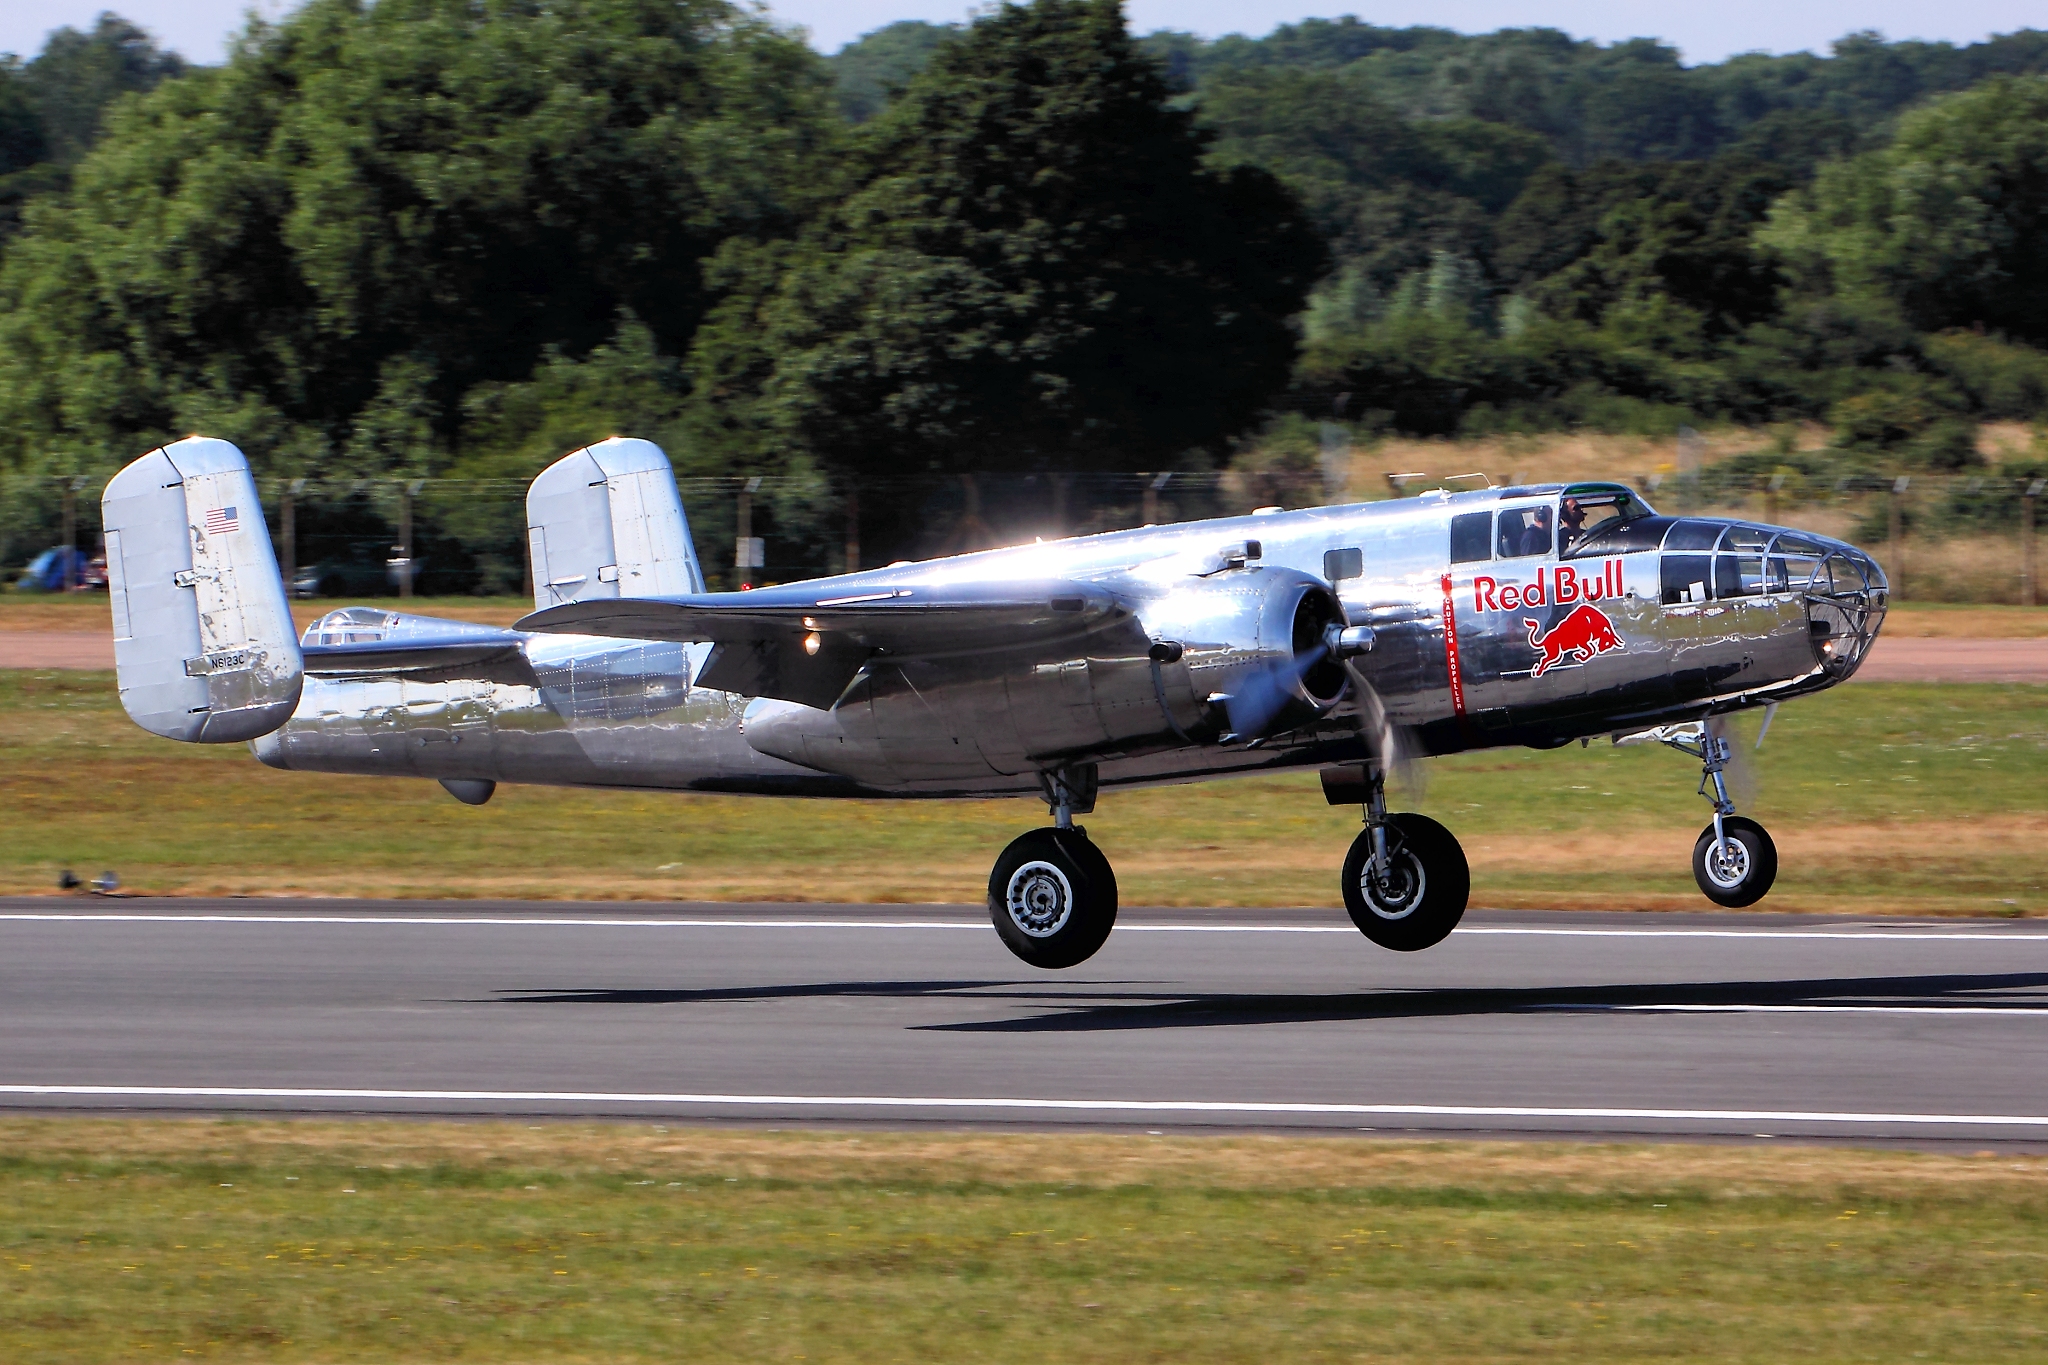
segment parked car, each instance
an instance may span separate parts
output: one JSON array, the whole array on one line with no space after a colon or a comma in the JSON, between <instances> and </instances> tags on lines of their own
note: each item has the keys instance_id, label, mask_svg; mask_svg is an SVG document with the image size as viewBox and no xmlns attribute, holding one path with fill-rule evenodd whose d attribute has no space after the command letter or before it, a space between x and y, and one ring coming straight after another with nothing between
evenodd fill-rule
<instances>
[{"instance_id":1,"label":"parked car","mask_svg":"<svg viewBox=\"0 0 2048 1365\"><path fill-rule=\"evenodd\" d=\"M296 568L291 585L292 596L302 598L342 596L385 597L398 595L404 561L396 556L395 548L380 541L351 544L346 554L327 558ZM417 592L428 561L416 556L412 562L413 588Z\"/></svg>"}]
</instances>

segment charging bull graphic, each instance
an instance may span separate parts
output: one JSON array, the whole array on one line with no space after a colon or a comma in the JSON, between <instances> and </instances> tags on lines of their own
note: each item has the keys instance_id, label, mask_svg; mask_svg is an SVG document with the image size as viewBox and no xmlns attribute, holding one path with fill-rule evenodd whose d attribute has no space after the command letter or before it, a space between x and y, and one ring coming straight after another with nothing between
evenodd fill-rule
<instances>
[{"instance_id":1,"label":"charging bull graphic","mask_svg":"<svg viewBox=\"0 0 2048 1365\"><path fill-rule=\"evenodd\" d=\"M1600 654L1625 648L1608 616L1591 605L1580 605L1545 634L1540 634L1541 622L1523 617L1523 623L1528 627L1530 644L1541 656L1530 673L1532 679L1543 675L1548 669L1572 655L1578 663L1585 663Z\"/></svg>"}]
</instances>

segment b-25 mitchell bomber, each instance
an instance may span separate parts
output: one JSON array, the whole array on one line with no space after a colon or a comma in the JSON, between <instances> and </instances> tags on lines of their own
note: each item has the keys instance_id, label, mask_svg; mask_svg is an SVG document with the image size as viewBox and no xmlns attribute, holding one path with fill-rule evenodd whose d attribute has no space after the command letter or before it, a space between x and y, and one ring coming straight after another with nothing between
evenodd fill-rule
<instances>
[{"instance_id":1,"label":"b-25 mitchell bomber","mask_svg":"<svg viewBox=\"0 0 2048 1365\"><path fill-rule=\"evenodd\" d=\"M1021 835L994 861L987 906L1001 940L1027 964L1057 969L1084 962L1107 940L1119 904L1112 865L1079 824L1105 790L1315 767L1330 803L1359 805L1364 819L1340 877L1349 916L1375 944L1410 952L1442 941L1467 908L1469 867L1453 833L1427 816L1385 809L1389 768L1432 755L1510 745L1548 748L1597 737L1668 744L1698 760L1714 813L1693 851L1701 891L1724 907L1754 904L1772 885L1778 857L1763 827L1736 813L1723 776L1732 752L1716 718L1825 689L1853 674L1882 624L1888 588L1878 565L1848 543L1726 518L1661 516L1628 487L1605 483L1508 487L1155 526L991 550L749 591L708 592L667 456L648 441L614 438L567 455L535 478L526 501L537 609L509 630L356 606L328 612L297 639L248 464L229 442L193 437L148 453L110 481L103 502L120 697L131 718L155 735L195 743L246 743L276 769L437 779L456 799L482 805L500 782L806 797L889 798L1042 797L1052 824Z\"/></svg>"}]
</instances>

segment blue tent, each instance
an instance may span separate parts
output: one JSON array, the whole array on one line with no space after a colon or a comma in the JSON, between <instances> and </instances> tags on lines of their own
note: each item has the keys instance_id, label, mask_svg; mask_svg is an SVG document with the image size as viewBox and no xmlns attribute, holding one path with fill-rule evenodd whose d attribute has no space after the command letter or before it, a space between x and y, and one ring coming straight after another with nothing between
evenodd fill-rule
<instances>
[{"instance_id":1,"label":"blue tent","mask_svg":"<svg viewBox=\"0 0 2048 1365\"><path fill-rule=\"evenodd\" d=\"M32 561L20 582L21 588L32 591L56 592L65 590L67 582L67 565L69 582L74 585L83 583L87 560L82 553L71 547L55 547L44 552Z\"/></svg>"}]
</instances>

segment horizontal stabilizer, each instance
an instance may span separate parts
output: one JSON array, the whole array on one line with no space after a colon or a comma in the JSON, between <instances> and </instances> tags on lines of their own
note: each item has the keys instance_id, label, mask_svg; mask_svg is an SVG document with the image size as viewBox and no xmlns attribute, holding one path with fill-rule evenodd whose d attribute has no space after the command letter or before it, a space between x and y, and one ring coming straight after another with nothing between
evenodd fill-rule
<instances>
[{"instance_id":1,"label":"horizontal stabilizer","mask_svg":"<svg viewBox=\"0 0 2048 1365\"><path fill-rule=\"evenodd\" d=\"M307 628L301 646L307 674L325 677L405 676L421 681L466 679L536 685L536 677L522 650L523 635L507 629L358 607L332 611Z\"/></svg>"}]
</instances>

